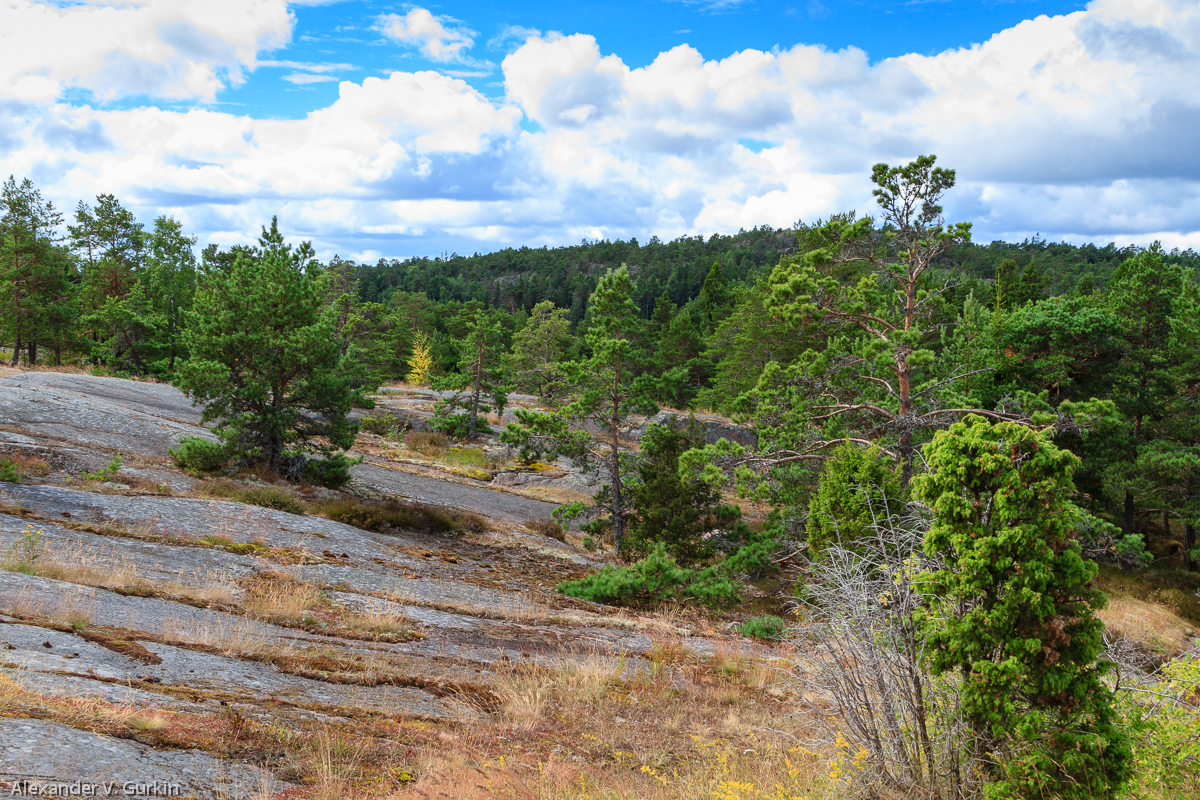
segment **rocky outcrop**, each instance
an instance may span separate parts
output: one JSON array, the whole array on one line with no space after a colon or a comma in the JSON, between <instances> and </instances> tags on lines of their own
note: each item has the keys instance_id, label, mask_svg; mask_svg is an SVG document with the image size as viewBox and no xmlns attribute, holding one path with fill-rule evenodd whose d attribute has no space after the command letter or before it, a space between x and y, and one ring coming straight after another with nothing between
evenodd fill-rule
<instances>
[{"instance_id":1,"label":"rocky outcrop","mask_svg":"<svg viewBox=\"0 0 1200 800\"><path fill-rule=\"evenodd\" d=\"M712 444L723 439L752 448L757 445L758 437L754 430L748 427L736 424L727 418L708 414L696 414L690 415L679 412L663 410L643 422L630 432L631 438L639 439L644 435L649 424L665 424L671 419L677 420L679 424L686 425L690 418L695 418L703 430L706 443Z\"/></svg>"}]
</instances>

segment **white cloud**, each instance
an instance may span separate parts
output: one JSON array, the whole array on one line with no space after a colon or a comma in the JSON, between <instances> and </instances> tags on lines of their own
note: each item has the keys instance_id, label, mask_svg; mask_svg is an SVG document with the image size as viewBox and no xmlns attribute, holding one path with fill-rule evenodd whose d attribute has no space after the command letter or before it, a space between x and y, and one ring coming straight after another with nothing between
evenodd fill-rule
<instances>
[{"instance_id":1,"label":"white cloud","mask_svg":"<svg viewBox=\"0 0 1200 800\"><path fill-rule=\"evenodd\" d=\"M576 241L581 237L705 234L765 223L780 226L850 208L871 211L868 170L877 161L896 163L927 152L959 171L960 186L947 199L949 217L974 221L979 239L1043 236L1194 245L1200 240L1200 52L1200 7L1192 0L1101 0L1072 15L1031 19L971 48L871 62L863 51L799 45L773 52L746 50L716 61L683 44L638 69L602 52L593 36L524 31L524 42L502 62L505 101L493 104L463 81L431 70L340 83L337 101L298 120L258 120L215 111L107 110L50 103L33 112L0 105L0 149L8 172L29 176L64 208L100 192L113 192L144 214L175 213L205 240L253 241L261 222L277 212L288 230L316 240L323 252L390 254ZM400 20L397 38L462 65L476 34L415 8ZM53 57L0 68L8 98L39 75L53 84L40 98L93 78L79 66L42 69ZM300 80L326 79L347 66L256 60L253 44L245 54L205 64L261 64L293 70ZM187 55L163 55L163 75L186 75ZM260 29L244 24L228 40L251 42ZM223 66L211 66L213 81L230 80ZM770 143L756 154L738 141ZM91 61L102 64L108 51L97 45Z\"/></svg>"},{"instance_id":2,"label":"white cloud","mask_svg":"<svg viewBox=\"0 0 1200 800\"><path fill-rule=\"evenodd\" d=\"M0 95L11 100L39 103L54 101L67 88L85 89L104 101L136 94L181 100L213 101L220 88L241 83L246 69L253 69L257 53L284 45L290 37L292 22L285 0L133 0L118 4L91 2L61 4L31 0L7 0L0 12Z\"/></svg>"},{"instance_id":3,"label":"white cloud","mask_svg":"<svg viewBox=\"0 0 1200 800\"><path fill-rule=\"evenodd\" d=\"M330 82L337 81L336 77L329 75L306 73L293 73L283 76L283 80L290 82L297 85L304 85L316 83Z\"/></svg>"},{"instance_id":4,"label":"white cloud","mask_svg":"<svg viewBox=\"0 0 1200 800\"><path fill-rule=\"evenodd\" d=\"M416 47L431 60L442 62L462 61L465 57L463 52L473 47L475 32L465 27L446 26L454 20L446 17L436 17L426 9L418 7L410 10L406 15L388 14L379 17L377 27L386 36L401 43Z\"/></svg>"},{"instance_id":5,"label":"white cloud","mask_svg":"<svg viewBox=\"0 0 1200 800\"><path fill-rule=\"evenodd\" d=\"M519 46L532 37L542 37L542 30L518 25L505 24L500 27L496 35L489 39L486 45L490 48L502 48L506 46L510 46L514 43Z\"/></svg>"},{"instance_id":6,"label":"white cloud","mask_svg":"<svg viewBox=\"0 0 1200 800\"><path fill-rule=\"evenodd\" d=\"M316 63L285 60L258 60L257 67L274 67L301 70L317 73L325 73L337 71L348 71L356 69L355 65L346 63Z\"/></svg>"}]
</instances>

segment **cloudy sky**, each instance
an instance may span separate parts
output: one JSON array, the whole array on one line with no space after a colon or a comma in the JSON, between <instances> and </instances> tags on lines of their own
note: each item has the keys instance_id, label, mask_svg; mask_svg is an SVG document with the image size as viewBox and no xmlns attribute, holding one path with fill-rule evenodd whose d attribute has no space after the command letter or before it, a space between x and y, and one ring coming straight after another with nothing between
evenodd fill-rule
<instances>
[{"instance_id":1,"label":"cloudy sky","mask_svg":"<svg viewBox=\"0 0 1200 800\"><path fill-rule=\"evenodd\" d=\"M1045 238L1200 247L1200 2L1196 0L1095 0L1089 3L1028 0L611 0L607 2L449 2L438 4L264 0L0 0L0 172L30 179L62 208L111 192L148 223L160 213L175 216L204 243L249 243L274 213L289 237L312 239L321 254L364 259L620 238L730 232L760 224L781 226L847 209L870 210L869 167L931 153L958 171L959 185L947 200L948 217L973 221L977 240Z\"/></svg>"}]
</instances>

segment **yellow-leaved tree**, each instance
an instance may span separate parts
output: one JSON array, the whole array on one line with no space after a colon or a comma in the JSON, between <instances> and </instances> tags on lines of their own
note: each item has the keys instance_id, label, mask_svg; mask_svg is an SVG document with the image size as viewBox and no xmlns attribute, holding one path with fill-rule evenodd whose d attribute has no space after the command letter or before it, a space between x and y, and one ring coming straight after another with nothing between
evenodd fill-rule
<instances>
[{"instance_id":1,"label":"yellow-leaved tree","mask_svg":"<svg viewBox=\"0 0 1200 800\"><path fill-rule=\"evenodd\" d=\"M427 384L429 371L432 363L427 333L417 332L414 338L413 352L408 362L410 370L405 380L409 383L420 386Z\"/></svg>"}]
</instances>

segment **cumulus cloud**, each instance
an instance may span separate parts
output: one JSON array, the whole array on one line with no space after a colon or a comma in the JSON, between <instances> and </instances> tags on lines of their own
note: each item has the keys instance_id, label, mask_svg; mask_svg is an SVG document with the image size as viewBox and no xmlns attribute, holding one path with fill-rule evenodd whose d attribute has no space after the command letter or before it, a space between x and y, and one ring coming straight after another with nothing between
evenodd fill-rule
<instances>
[{"instance_id":1,"label":"cumulus cloud","mask_svg":"<svg viewBox=\"0 0 1200 800\"><path fill-rule=\"evenodd\" d=\"M418 7L410 10L406 15L388 14L379 17L377 27L386 36L400 43L416 47L428 58L441 62L462 61L465 57L464 52L473 46L476 33L468 28L453 25L454 20L447 17L436 17L426 9Z\"/></svg>"},{"instance_id":2,"label":"cumulus cloud","mask_svg":"<svg viewBox=\"0 0 1200 800\"><path fill-rule=\"evenodd\" d=\"M10 99L23 80L51 80L36 111L0 102L0 145L9 171L30 176L61 204L111 191L150 215L173 212L205 240L252 241L262 220L278 213L288 229L315 240L324 253L402 254L577 241L581 237L705 234L764 224L780 226L850 208L871 211L868 170L877 161L899 162L927 152L958 170L960 185L947 200L948 215L974 222L979 239L1047 236L1200 246L1200 84L1200 9L1193 0L1098 0L1079 13L1029 20L976 45L935 55L908 55L874 63L860 50L801 45L770 52L747 50L713 61L685 44L660 54L648 65L633 68L586 36L519 31L520 44L502 63L504 99L493 103L465 82L438 71L396 72L387 77L340 82L337 101L298 120L258 120L210 110L100 109L48 101L66 86L110 86L80 67L44 68L52 56L0 69ZM441 61L462 65L476 34L419 8L389 20L391 35ZM292 70L301 81L331 78L345 66L256 60L255 44L243 54L205 61L218 84L254 63ZM162 74L183 75L188 56L180 49L163 61ZM244 25L223 41L257 41L264 26ZM164 77L159 90L204 92ZM91 58L103 64L109 51L98 47Z\"/></svg>"},{"instance_id":3,"label":"cumulus cloud","mask_svg":"<svg viewBox=\"0 0 1200 800\"><path fill-rule=\"evenodd\" d=\"M285 0L133 0L118 5L96 2L61 4L31 0L5 0L0 31L0 97L42 104L59 98L66 89L86 89L102 102L133 95L213 102L219 89L242 82L246 70L254 67L257 53L280 47L290 39L292 20Z\"/></svg>"}]
</instances>

